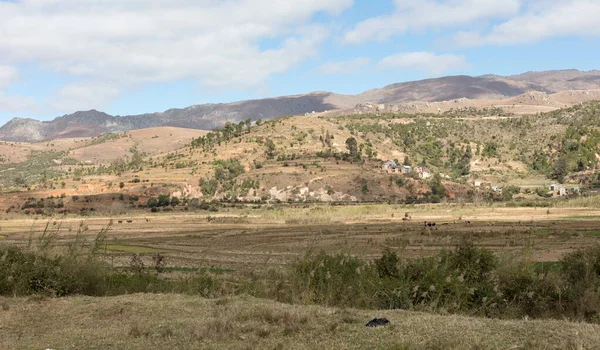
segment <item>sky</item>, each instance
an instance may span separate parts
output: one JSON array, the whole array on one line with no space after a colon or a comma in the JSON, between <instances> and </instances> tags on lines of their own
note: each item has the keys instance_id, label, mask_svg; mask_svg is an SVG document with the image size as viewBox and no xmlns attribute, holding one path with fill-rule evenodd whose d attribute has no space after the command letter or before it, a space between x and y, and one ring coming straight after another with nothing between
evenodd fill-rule
<instances>
[{"instance_id":1,"label":"sky","mask_svg":"<svg viewBox=\"0 0 600 350\"><path fill-rule=\"evenodd\" d=\"M45 120L80 110L98 109L113 115L141 114L205 103L219 103L320 91L353 94L394 83L450 75L514 74L554 69L600 70L600 0L288 0L284 1L262 0L0 0L0 125L15 117L28 117Z\"/></svg>"}]
</instances>

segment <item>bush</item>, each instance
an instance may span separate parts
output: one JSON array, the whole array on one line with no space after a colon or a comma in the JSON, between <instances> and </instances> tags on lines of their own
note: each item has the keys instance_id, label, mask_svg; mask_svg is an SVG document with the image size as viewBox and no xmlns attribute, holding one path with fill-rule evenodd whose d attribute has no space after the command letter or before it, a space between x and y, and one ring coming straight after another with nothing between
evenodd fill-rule
<instances>
[{"instance_id":1,"label":"bush","mask_svg":"<svg viewBox=\"0 0 600 350\"><path fill-rule=\"evenodd\" d=\"M398 268L399 262L397 255L388 248L384 251L383 256L379 259L375 261L376 270L380 278L399 278L399 272Z\"/></svg>"},{"instance_id":2,"label":"bush","mask_svg":"<svg viewBox=\"0 0 600 350\"><path fill-rule=\"evenodd\" d=\"M292 286L290 291L294 300L304 303L312 303L333 306L344 306L353 305L361 307L375 306L372 302L372 295L376 293L375 286L369 282L377 279L375 272L369 264L357 258L345 254L331 255L324 253L315 254L310 251L306 256L297 262L294 266L290 277Z\"/></svg>"},{"instance_id":3,"label":"bush","mask_svg":"<svg viewBox=\"0 0 600 350\"><path fill-rule=\"evenodd\" d=\"M19 296L39 294L55 297L75 295L105 296L132 293L180 293L199 294L205 296L215 296L221 294L221 283L205 273L199 273L175 280L162 278L157 274L150 274L153 269L158 273L165 267L164 257L154 256L154 267L146 269L140 256L134 254L128 271L112 268L99 257L107 229L102 229L94 241L88 243L81 238L60 253L53 251L56 232L52 232L47 228L35 246L28 250L6 246L0 246L0 295ZM85 229L81 226L79 234Z\"/></svg>"},{"instance_id":4,"label":"bush","mask_svg":"<svg viewBox=\"0 0 600 350\"><path fill-rule=\"evenodd\" d=\"M53 296L64 296L73 294L102 295L106 292L104 280L106 271L100 263L93 259L78 258L74 256L61 256L54 258L38 255L31 252L26 252L10 247L0 247L0 259L2 263L0 267L0 294L9 295L47 294Z\"/></svg>"}]
</instances>

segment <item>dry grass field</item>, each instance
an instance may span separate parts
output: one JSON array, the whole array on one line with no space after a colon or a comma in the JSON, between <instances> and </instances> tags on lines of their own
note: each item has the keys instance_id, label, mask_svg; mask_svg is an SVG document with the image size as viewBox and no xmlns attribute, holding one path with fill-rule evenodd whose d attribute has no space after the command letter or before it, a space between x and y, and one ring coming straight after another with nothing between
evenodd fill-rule
<instances>
[{"instance_id":1,"label":"dry grass field","mask_svg":"<svg viewBox=\"0 0 600 350\"><path fill-rule=\"evenodd\" d=\"M471 205L439 205L399 206L383 205L332 206L328 205L264 207L257 209L225 208L216 213L199 213L179 212L122 216L55 219L50 220L14 219L0 222L2 243L23 246L31 239L41 236L47 225L56 238L57 245L66 245L74 240L80 227L84 227L83 235L90 241L104 228L109 227L106 239L106 255L115 266L127 266L132 253L140 253L149 265L152 254L159 252L164 255L167 266L175 268L213 267L235 272L245 272L288 265L309 251L324 251L330 253L348 253L367 259L378 258L384 249L390 248L406 259L433 255L442 249L452 249L465 237L473 240L476 245L488 248L499 254L524 253L537 262L556 262L563 254L600 242L600 208L513 208ZM435 227L424 227L424 221L437 223ZM403 220L408 213L410 220Z\"/></svg>"},{"instance_id":2,"label":"dry grass field","mask_svg":"<svg viewBox=\"0 0 600 350\"><path fill-rule=\"evenodd\" d=\"M514 349L533 350L566 349L570 350L595 349L600 342L600 326L562 321L498 320L438 315L401 311L372 311L330 308L315 306L293 306L245 296L228 298L206 299L197 296L135 294L116 297L75 297L55 299L32 298L0 299L0 343L3 349L249 349L402 349L410 350L441 349ZM369 329L363 325L375 316L388 318L391 325Z\"/></svg>"}]
</instances>

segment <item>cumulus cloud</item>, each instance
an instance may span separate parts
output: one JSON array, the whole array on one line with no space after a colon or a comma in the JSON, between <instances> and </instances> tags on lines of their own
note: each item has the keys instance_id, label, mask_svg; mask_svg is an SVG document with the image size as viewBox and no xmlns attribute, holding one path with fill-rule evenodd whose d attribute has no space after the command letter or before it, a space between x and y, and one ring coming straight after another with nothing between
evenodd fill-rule
<instances>
[{"instance_id":1,"label":"cumulus cloud","mask_svg":"<svg viewBox=\"0 0 600 350\"><path fill-rule=\"evenodd\" d=\"M270 75L284 71L315 54L329 35L327 28L310 23L316 13L335 15L352 6L353 0L297 0L293 1L247 0L200 1L184 0L130 0L126 1L108 0L22 0L14 2L0 2L0 53L0 64L10 65L24 63L38 64L57 73L76 77L87 82L85 88L68 86L59 92L59 98L96 91L101 96L114 97L114 88L108 89L97 82L110 82L116 86L130 86L152 82L166 82L192 78L209 87L244 88L262 85ZM262 47L264 40L279 44ZM54 105L64 105L59 99Z\"/></svg>"},{"instance_id":2,"label":"cumulus cloud","mask_svg":"<svg viewBox=\"0 0 600 350\"><path fill-rule=\"evenodd\" d=\"M0 65L0 111L11 112L28 112L37 110L37 104L33 98L19 95L8 94L6 90L9 86L17 80L19 75L18 71L15 67L4 65Z\"/></svg>"},{"instance_id":3,"label":"cumulus cloud","mask_svg":"<svg viewBox=\"0 0 600 350\"><path fill-rule=\"evenodd\" d=\"M37 102L33 98L25 96L15 95L9 95L4 91L0 90L0 111L12 113L20 113L35 112L39 110Z\"/></svg>"},{"instance_id":4,"label":"cumulus cloud","mask_svg":"<svg viewBox=\"0 0 600 350\"><path fill-rule=\"evenodd\" d=\"M485 45L501 45L522 44L536 42L551 37L568 36L572 35L581 36L600 36L599 16L600 12L600 2L596 0L583 0L567 1L555 0L545 6L533 6L525 13L493 27L489 33L484 34L477 32L460 32L454 35L453 42L458 45L465 47Z\"/></svg>"},{"instance_id":5,"label":"cumulus cloud","mask_svg":"<svg viewBox=\"0 0 600 350\"><path fill-rule=\"evenodd\" d=\"M0 89L4 89L6 88L17 79L18 75L18 72L16 68L10 66L0 65Z\"/></svg>"},{"instance_id":6,"label":"cumulus cloud","mask_svg":"<svg viewBox=\"0 0 600 350\"><path fill-rule=\"evenodd\" d=\"M358 72L370 62L370 59L365 57L360 57L353 59L344 61L334 62L329 62L322 65L317 70L322 74L352 74Z\"/></svg>"},{"instance_id":7,"label":"cumulus cloud","mask_svg":"<svg viewBox=\"0 0 600 350\"><path fill-rule=\"evenodd\" d=\"M428 52L411 52L409 53L400 53L383 58L377 66L381 69L392 69L399 68L416 69L421 71L430 76L437 76L448 72L461 70L470 68L464 57L451 54L446 54L438 55Z\"/></svg>"},{"instance_id":8,"label":"cumulus cloud","mask_svg":"<svg viewBox=\"0 0 600 350\"><path fill-rule=\"evenodd\" d=\"M356 44L371 40L385 40L393 36L402 34L408 31L435 28L453 27L471 23L480 20L507 18L518 13L521 6L522 0L425 0L421 1L405 0L395 0L395 11L391 14L370 18L359 23L350 31L344 35L343 42L351 44Z\"/></svg>"},{"instance_id":9,"label":"cumulus cloud","mask_svg":"<svg viewBox=\"0 0 600 350\"><path fill-rule=\"evenodd\" d=\"M80 82L68 84L59 90L54 100L49 102L50 106L59 110L68 110L70 111L86 109L99 109L106 103L117 97L121 91L118 88L110 84L94 82Z\"/></svg>"}]
</instances>

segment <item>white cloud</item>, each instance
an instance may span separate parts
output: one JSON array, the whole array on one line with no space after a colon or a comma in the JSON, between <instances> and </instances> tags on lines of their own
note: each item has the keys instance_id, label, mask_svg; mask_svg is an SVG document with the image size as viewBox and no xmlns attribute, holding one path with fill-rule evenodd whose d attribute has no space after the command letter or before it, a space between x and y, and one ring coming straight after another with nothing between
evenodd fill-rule
<instances>
[{"instance_id":1,"label":"white cloud","mask_svg":"<svg viewBox=\"0 0 600 350\"><path fill-rule=\"evenodd\" d=\"M360 70L370 62L370 59L365 57L360 57L353 59L344 61L334 62L329 62L322 65L317 70L322 74L352 74Z\"/></svg>"},{"instance_id":2,"label":"white cloud","mask_svg":"<svg viewBox=\"0 0 600 350\"><path fill-rule=\"evenodd\" d=\"M18 78L18 72L16 68L10 66L0 65L0 89L4 89L6 88Z\"/></svg>"},{"instance_id":3,"label":"white cloud","mask_svg":"<svg viewBox=\"0 0 600 350\"><path fill-rule=\"evenodd\" d=\"M493 27L490 33L484 34L476 32L460 32L454 35L453 42L460 46L466 47L484 45L501 45L522 44L536 42L550 37L567 36L573 35L578 36L600 36L599 18L600 14L600 1L594 0L585 0L567 1L555 0L545 6L533 6L526 13Z\"/></svg>"},{"instance_id":4,"label":"white cloud","mask_svg":"<svg viewBox=\"0 0 600 350\"><path fill-rule=\"evenodd\" d=\"M329 36L327 28L312 24L311 19L317 13L335 15L352 6L354 0L299 0L289 1L253 0L127 0L22 0L15 2L0 2L0 53L0 65L12 65L26 63L38 64L60 74L77 77L87 82L86 91L96 90L102 96L115 96L97 82L110 82L116 86L132 86L149 82L165 82L183 79L195 79L205 86L227 88L244 88L260 86L274 73L282 72L316 54L320 46ZM62 105L60 99L75 92L72 87L64 87L54 105ZM261 46L266 39L270 43L281 43L265 48Z\"/></svg>"},{"instance_id":5,"label":"white cloud","mask_svg":"<svg viewBox=\"0 0 600 350\"><path fill-rule=\"evenodd\" d=\"M407 0L395 0L395 12L391 14L370 18L359 23L350 31L346 33L343 39L345 43L355 44L371 40L385 40L393 36L402 34L408 31L421 30L431 28L442 28L453 27L468 24L476 21L503 18L509 17L518 13L523 0L425 0L421 1Z\"/></svg>"},{"instance_id":6,"label":"white cloud","mask_svg":"<svg viewBox=\"0 0 600 350\"><path fill-rule=\"evenodd\" d=\"M39 106L33 98L24 96L8 94L4 91L0 89L0 111L12 113L22 113L35 112L39 110Z\"/></svg>"},{"instance_id":7,"label":"white cloud","mask_svg":"<svg viewBox=\"0 0 600 350\"><path fill-rule=\"evenodd\" d=\"M451 54L436 55L436 54L428 52L411 52L409 53L401 53L386 57L381 60L377 66L381 69L385 69L406 68L419 70L430 76L434 76L441 75L447 72L468 69L470 65L466 62L464 57Z\"/></svg>"},{"instance_id":8,"label":"white cloud","mask_svg":"<svg viewBox=\"0 0 600 350\"><path fill-rule=\"evenodd\" d=\"M59 110L75 111L78 110L100 109L105 104L118 96L120 92L118 88L110 84L93 82L80 82L69 84L61 88L58 92L55 99L49 102L50 106Z\"/></svg>"},{"instance_id":9,"label":"white cloud","mask_svg":"<svg viewBox=\"0 0 600 350\"><path fill-rule=\"evenodd\" d=\"M14 94L8 94L6 90L9 86L17 80L19 75L18 71L15 67L4 65L0 65L0 111L11 112L9 113L18 112L27 112L36 111L38 106L33 98Z\"/></svg>"}]
</instances>

